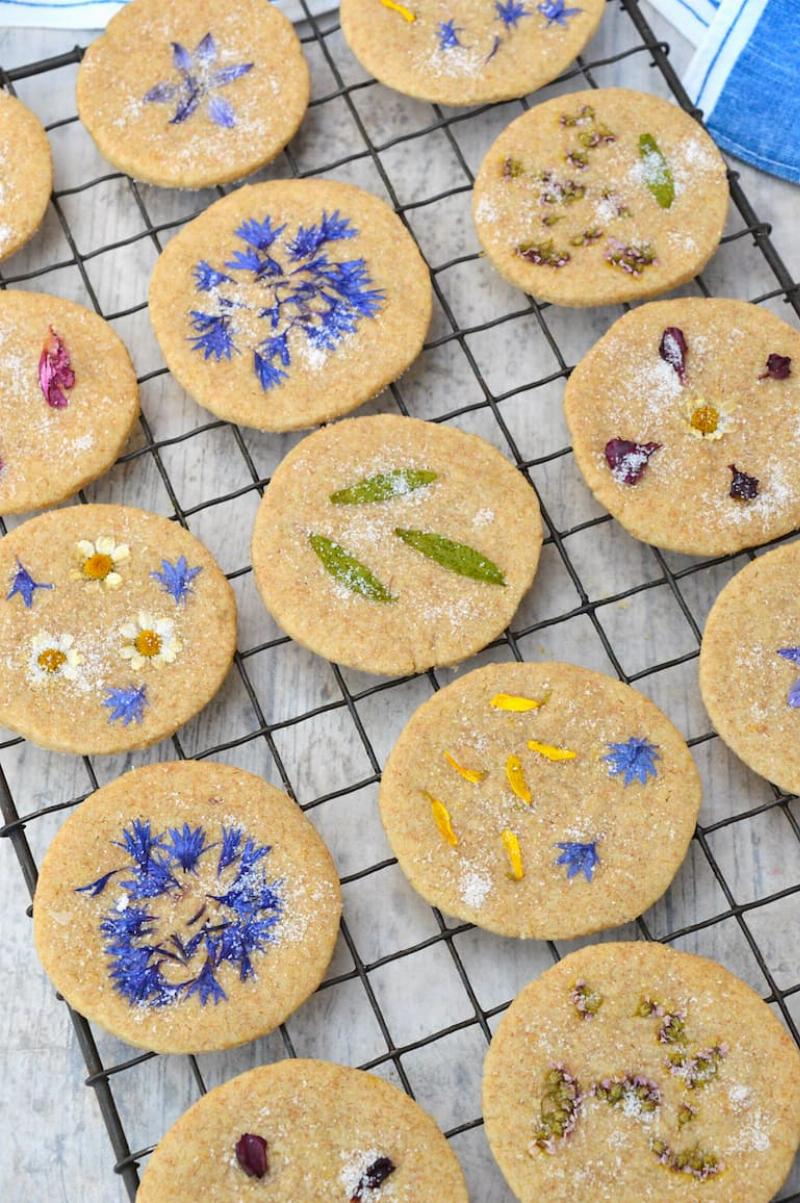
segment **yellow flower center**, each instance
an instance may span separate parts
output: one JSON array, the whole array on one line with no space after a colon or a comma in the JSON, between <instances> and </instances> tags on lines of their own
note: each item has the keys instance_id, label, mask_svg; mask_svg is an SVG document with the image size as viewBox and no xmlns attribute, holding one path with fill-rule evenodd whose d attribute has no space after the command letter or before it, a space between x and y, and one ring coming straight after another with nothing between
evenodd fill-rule
<instances>
[{"instance_id":1,"label":"yellow flower center","mask_svg":"<svg viewBox=\"0 0 800 1203\"><path fill-rule=\"evenodd\" d=\"M101 553L95 553L84 561L82 568L83 575L89 580L98 581L105 580L113 568L113 562L110 555Z\"/></svg>"},{"instance_id":2,"label":"yellow flower center","mask_svg":"<svg viewBox=\"0 0 800 1203\"><path fill-rule=\"evenodd\" d=\"M40 653L37 659L37 663L41 669L48 673L54 674L60 671L67 660L67 655L59 649L53 648L47 648Z\"/></svg>"},{"instance_id":3,"label":"yellow flower center","mask_svg":"<svg viewBox=\"0 0 800 1203\"><path fill-rule=\"evenodd\" d=\"M712 434L716 432L719 424L719 411L709 404L705 404L693 410L690 420L691 427L704 435Z\"/></svg>"},{"instance_id":4,"label":"yellow flower center","mask_svg":"<svg viewBox=\"0 0 800 1203\"><path fill-rule=\"evenodd\" d=\"M135 647L137 652L143 657L150 658L157 656L160 652L162 648L162 639L154 630L146 629L139 632L135 641Z\"/></svg>"}]
</instances>

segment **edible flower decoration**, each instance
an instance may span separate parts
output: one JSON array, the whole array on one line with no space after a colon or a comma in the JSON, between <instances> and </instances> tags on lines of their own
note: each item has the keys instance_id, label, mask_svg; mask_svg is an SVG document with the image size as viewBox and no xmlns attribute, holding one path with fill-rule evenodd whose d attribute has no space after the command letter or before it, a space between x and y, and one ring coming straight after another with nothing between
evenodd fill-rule
<instances>
[{"instance_id":1,"label":"edible flower decoration","mask_svg":"<svg viewBox=\"0 0 800 1203\"><path fill-rule=\"evenodd\" d=\"M201 40L192 52L179 43L172 42L173 65L180 78L179 82L162 81L151 88L143 98L146 103L177 103L169 124L181 124L192 116L207 98L207 115L214 123L225 128L232 128L236 123L235 113L228 101L214 93L250 72L255 67L253 63L232 64L216 68L219 51L210 31Z\"/></svg>"},{"instance_id":2,"label":"edible flower decoration","mask_svg":"<svg viewBox=\"0 0 800 1203\"><path fill-rule=\"evenodd\" d=\"M72 579L83 581L95 589L116 590L121 586L123 578L117 568L131 556L128 544L117 544L112 537L102 536L94 541L80 539L74 548L79 567L71 572Z\"/></svg>"},{"instance_id":3,"label":"edible flower decoration","mask_svg":"<svg viewBox=\"0 0 800 1203\"><path fill-rule=\"evenodd\" d=\"M733 475L730 487L730 495L733 499L741 501L749 501L755 499L759 494L759 480L742 471L734 464L730 464L729 469Z\"/></svg>"},{"instance_id":4,"label":"edible flower decoration","mask_svg":"<svg viewBox=\"0 0 800 1203\"><path fill-rule=\"evenodd\" d=\"M661 758L657 746L642 738L632 737L626 741L618 743L608 743L609 752L601 758L609 764L608 774L612 777L623 775L623 782L626 787L636 781L645 785L648 778L657 776L656 761Z\"/></svg>"},{"instance_id":5,"label":"edible flower decoration","mask_svg":"<svg viewBox=\"0 0 800 1203\"><path fill-rule=\"evenodd\" d=\"M125 642L120 650L120 656L129 662L133 671L139 671L149 664L159 667L165 664L172 664L182 649L182 645L175 634L175 623L170 619L158 619L145 612L140 612L136 620L124 624L120 629Z\"/></svg>"},{"instance_id":6,"label":"edible flower decoration","mask_svg":"<svg viewBox=\"0 0 800 1203\"><path fill-rule=\"evenodd\" d=\"M555 865L565 865L567 870L567 879L571 880L582 872L588 882L592 882L595 869L600 862L596 842L560 842L555 846L560 849L562 854L556 861Z\"/></svg>"},{"instance_id":7,"label":"edible flower decoration","mask_svg":"<svg viewBox=\"0 0 800 1203\"><path fill-rule=\"evenodd\" d=\"M380 1189L383 1184L396 1170L394 1162L387 1156L379 1156L363 1172L350 1199L350 1203L358 1203L362 1200L368 1199L371 1193Z\"/></svg>"},{"instance_id":8,"label":"edible flower decoration","mask_svg":"<svg viewBox=\"0 0 800 1203\"><path fill-rule=\"evenodd\" d=\"M620 484L635 485L642 479L648 466L650 458L661 449L661 444L653 442L640 443L615 437L607 443L604 449L605 458L614 479Z\"/></svg>"},{"instance_id":9,"label":"edible flower decoration","mask_svg":"<svg viewBox=\"0 0 800 1203\"><path fill-rule=\"evenodd\" d=\"M56 409L67 408L69 401L64 392L73 389L76 380L75 373L72 368L70 354L64 341L51 326L40 356L38 371L41 391L49 407Z\"/></svg>"},{"instance_id":10,"label":"edible flower decoration","mask_svg":"<svg viewBox=\"0 0 800 1203\"><path fill-rule=\"evenodd\" d=\"M777 650L777 654L783 658L796 666L800 666L800 647L796 646L783 647ZM787 696L787 705L791 708L800 708L800 676L793 684Z\"/></svg>"},{"instance_id":11,"label":"edible flower decoration","mask_svg":"<svg viewBox=\"0 0 800 1203\"><path fill-rule=\"evenodd\" d=\"M263 1179L267 1175L269 1167L267 1141L262 1137L256 1134L245 1133L240 1136L235 1146L235 1153L238 1164L249 1178Z\"/></svg>"},{"instance_id":12,"label":"edible flower decoration","mask_svg":"<svg viewBox=\"0 0 800 1203\"><path fill-rule=\"evenodd\" d=\"M696 438L711 441L715 441L723 437L731 426L732 409L718 401L711 402L695 397L691 397L685 402L684 411L684 417L689 433Z\"/></svg>"},{"instance_id":13,"label":"edible flower decoration","mask_svg":"<svg viewBox=\"0 0 800 1203\"><path fill-rule=\"evenodd\" d=\"M791 357L773 353L768 356L765 371L758 379L768 379L783 380L788 378L791 374Z\"/></svg>"},{"instance_id":14,"label":"edible flower decoration","mask_svg":"<svg viewBox=\"0 0 800 1203\"><path fill-rule=\"evenodd\" d=\"M17 566L12 577L10 589L5 599L11 601L18 594L22 599L25 608L31 609L34 600L35 592L40 589L48 591L56 587L50 583L37 582L18 559Z\"/></svg>"},{"instance_id":15,"label":"edible flower decoration","mask_svg":"<svg viewBox=\"0 0 800 1203\"><path fill-rule=\"evenodd\" d=\"M188 596L194 592L193 581L202 571L202 567L189 567L185 556L180 556L174 564L167 559L162 560L162 569L150 574L161 586L178 604L185 603Z\"/></svg>"},{"instance_id":16,"label":"edible flower decoration","mask_svg":"<svg viewBox=\"0 0 800 1203\"><path fill-rule=\"evenodd\" d=\"M123 726L129 726L132 722L141 723L147 703L146 688L142 686L121 687L111 687L107 689L107 695L102 704L109 711L108 722L121 722Z\"/></svg>"},{"instance_id":17,"label":"edible flower decoration","mask_svg":"<svg viewBox=\"0 0 800 1203\"><path fill-rule=\"evenodd\" d=\"M29 674L36 684L60 678L73 681L78 677L83 658L74 648L74 637L70 634L54 635L46 631L41 631L34 636L31 642L29 657Z\"/></svg>"}]
</instances>

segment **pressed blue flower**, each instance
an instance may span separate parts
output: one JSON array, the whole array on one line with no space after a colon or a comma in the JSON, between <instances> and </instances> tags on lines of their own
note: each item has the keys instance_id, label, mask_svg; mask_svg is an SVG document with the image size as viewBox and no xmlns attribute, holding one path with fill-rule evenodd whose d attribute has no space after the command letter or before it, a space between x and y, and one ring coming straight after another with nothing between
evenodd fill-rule
<instances>
[{"instance_id":1,"label":"pressed blue flower","mask_svg":"<svg viewBox=\"0 0 800 1203\"><path fill-rule=\"evenodd\" d=\"M218 271L212 267L208 262L203 260L196 264L193 271L197 291L209 291L223 283L229 283L233 279L228 275Z\"/></svg>"},{"instance_id":2,"label":"pressed blue flower","mask_svg":"<svg viewBox=\"0 0 800 1203\"><path fill-rule=\"evenodd\" d=\"M280 368L273 365L271 361L255 351L254 356L254 370L263 390L267 391L279 384L287 377L287 373Z\"/></svg>"},{"instance_id":3,"label":"pressed blue flower","mask_svg":"<svg viewBox=\"0 0 800 1203\"><path fill-rule=\"evenodd\" d=\"M178 83L160 81L145 94L144 101L150 103L177 103L169 124L180 124L190 118L207 99L206 111L210 119L221 127L230 128L236 124L235 113L229 101L214 93L250 72L255 64L249 63L230 65L214 70L218 55L216 43L209 31L200 41L193 52L176 42L172 43L173 65L180 78Z\"/></svg>"},{"instance_id":4,"label":"pressed blue flower","mask_svg":"<svg viewBox=\"0 0 800 1203\"><path fill-rule=\"evenodd\" d=\"M253 954L264 950L273 938L273 930L281 917L281 908L278 902L273 914L265 918L245 917L241 922L230 925L223 930L218 941L217 952L220 962L225 961L238 966L241 980L245 980L254 974L252 959Z\"/></svg>"},{"instance_id":5,"label":"pressed blue flower","mask_svg":"<svg viewBox=\"0 0 800 1203\"><path fill-rule=\"evenodd\" d=\"M800 666L800 647L793 646L777 649L777 654L791 663ZM791 687L787 696L787 705L791 708L800 708L800 678L798 678Z\"/></svg>"},{"instance_id":6,"label":"pressed blue flower","mask_svg":"<svg viewBox=\"0 0 800 1203\"><path fill-rule=\"evenodd\" d=\"M554 23L567 27L570 18L584 10L579 7L566 7L566 0L545 0L537 5L537 9L547 20L548 26Z\"/></svg>"},{"instance_id":7,"label":"pressed blue flower","mask_svg":"<svg viewBox=\"0 0 800 1203\"><path fill-rule=\"evenodd\" d=\"M292 262L312 258L322 246L329 242L351 239L359 232L352 226L349 218L342 217L339 210L329 215L325 210L320 222L309 227L300 226L294 239L286 243Z\"/></svg>"},{"instance_id":8,"label":"pressed blue flower","mask_svg":"<svg viewBox=\"0 0 800 1203\"><path fill-rule=\"evenodd\" d=\"M150 821L146 820L134 819L130 827L123 830L121 841L111 841L118 847L124 850L135 863L142 868L147 868L154 852L165 848L162 838L153 834Z\"/></svg>"},{"instance_id":9,"label":"pressed blue flower","mask_svg":"<svg viewBox=\"0 0 800 1203\"><path fill-rule=\"evenodd\" d=\"M214 976L214 965L209 957L205 962L202 969L195 979L187 985L186 990L187 997L195 993L199 995L201 1005L205 1006L210 1000L217 1004L227 998L224 990Z\"/></svg>"},{"instance_id":10,"label":"pressed blue flower","mask_svg":"<svg viewBox=\"0 0 800 1203\"><path fill-rule=\"evenodd\" d=\"M515 29L523 18L533 15L527 10L527 4L518 0L496 0L495 9L497 19L501 20L506 29Z\"/></svg>"},{"instance_id":11,"label":"pressed blue flower","mask_svg":"<svg viewBox=\"0 0 800 1203\"><path fill-rule=\"evenodd\" d=\"M5 600L12 600L15 595L20 595L26 608L32 608L35 591L39 589L52 590L55 586L50 583L42 583L35 581L31 575L17 558L17 566L12 577L10 590Z\"/></svg>"},{"instance_id":12,"label":"pressed blue flower","mask_svg":"<svg viewBox=\"0 0 800 1203\"><path fill-rule=\"evenodd\" d=\"M189 567L185 557L181 555L174 564L168 560L162 560L162 570L151 572L151 577L159 582L164 590L178 603L185 602L188 595L193 592L192 582L202 571L202 567Z\"/></svg>"},{"instance_id":13,"label":"pressed blue flower","mask_svg":"<svg viewBox=\"0 0 800 1203\"><path fill-rule=\"evenodd\" d=\"M459 47L462 45L458 35L463 31L461 27L457 27L453 18L439 23L437 31L439 40L439 50L447 50Z\"/></svg>"},{"instance_id":14,"label":"pressed blue flower","mask_svg":"<svg viewBox=\"0 0 800 1203\"><path fill-rule=\"evenodd\" d=\"M145 686L136 687L132 686L127 688L107 688L107 695L102 704L110 711L108 722L120 721L126 726L133 722L141 723L147 700Z\"/></svg>"},{"instance_id":15,"label":"pressed blue flower","mask_svg":"<svg viewBox=\"0 0 800 1203\"><path fill-rule=\"evenodd\" d=\"M139 870L134 877L121 883L122 888L134 899L157 898L174 889L180 889L180 883L172 872L170 860L159 857L152 857L146 867Z\"/></svg>"},{"instance_id":16,"label":"pressed blue flower","mask_svg":"<svg viewBox=\"0 0 800 1203\"><path fill-rule=\"evenodd\" d=\"M223 826L222 833L221 848L218 863L218 874L230 865L238 858L242 832L240 828Z\"/></svg>"},{"instance_id":17,"label":"pressed blue flower","mask_svg":"<svg viewBox=\"0 0 800 1203\"><path fill-rule=\"evenodd\" d=\"M165 846L171 858L176 861L184 871L195 871L199 859L208 849L205 840L205 833L202 826L191 828L188 823L184 823L182 829L170 828L168 833L171 841Z\"/></svg>"},{"instance_id":18,"label":"pressed blue flower","mask_svg":"<svg viewBox=\"0 0 800 1203\"><path fill-rule=\"evenodd\" d=\"M190 316L193 328L197 334L191 341L194 350L202 350L206 360L212 357L217 360L231 358L232 353L236 350L231 329L231 319L229 314L222 313L210 314L199 311L191 311Z\"/></svg>"},{"instance_id":19,"label":"pressed blue flower","mask_svg":"<svg viewBox=\"0 0 800 1203\"><path fill-rule=\"evenodd\" d=\"M608 743L609 752L601 758L609 763L609 776L613 777L623 775L624 785L628 786L635 781L645 784L649 777L657 777L656 761L661 758L658 748L645 739L632 737L622 743Z\"/></svg>"},{"instance_id":20,"label":"pressed blue flower","mask_svg":"<svg viewBox=\"0 0 800 1203\"><path fill-rule=\"evenodd\" d=\"M75 892L86 893L93 897L100 895L104 890L110 879L117 874L121 870L111 870L88 885L76 888Z\"/></svg>"},{"instance_id":21,"label":"pressed blue flower","mask_svg":"<svg viewBox=\"0 0 800 1203\"><path fill-rule=\"evenodd\" d=\"M286 224L274 228L270 216L266 216L262 221L251 218L244 221L235 231L238 237L257 250L266 250L283 234L286 228Z\"/></svg>"},{"instance_id":22,"label":"pressed blue flower","mask_svg":"<svg viewBox=\"0 0 800 1203\"><path fill-rule=\"evenodd\" d=\"M556 865L565 865L567 869L567 879L571 880L582 872L588 882L592 881L595 867L599 864L600 860L595 842L582 843L576 842L559 842L556 846L562 850L562 855L555 861Z\"/></svg>"}]
</instances>

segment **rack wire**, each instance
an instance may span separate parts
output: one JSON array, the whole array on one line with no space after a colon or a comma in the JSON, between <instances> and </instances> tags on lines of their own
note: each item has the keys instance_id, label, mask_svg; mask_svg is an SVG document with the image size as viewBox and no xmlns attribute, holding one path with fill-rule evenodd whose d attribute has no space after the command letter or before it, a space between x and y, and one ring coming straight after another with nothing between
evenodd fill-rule
<instances>
[{"instance_id":1,"label":"rack wire","mask_svg":"<svg viewBox=\"0 0 800 1203\"><path fill-rule=\"evenodd\" d=\"M414 1097L404 1058L470 1027L489 1043L493 1020L509 1005L510 999L491 1007L482 1006L458 944L471 925L450 923L434 908L436 934L365 962L345 918L341 932L354 967L323 982L322 991L348 981L360 981L386 1049L360 1066L365 1069L393 1068L401 1086ZM571 536L612 521L605 513L560 530L540 496L547 537L580 600L565 611L508 631L492 646L522 660L521 639L577 618L588 619L618 677L629 685L696 659L702 631L686 595L692 576L735 557L698 561L675 568L658 549L652 549L655 576L623 590L593 599L567 546ZM490 106L457 113L432 104L429 122L375 143L355 101L356 94L376 86L373 80L346 81L329 44L340 28L335 14L317 19L301 0L306 19L301 37L307 49L315 48L335 87L311 101L314 108L343 102L364 147L307 171L301 168L290 147L285 154L295 177L338 172L361 160L370 163L408 229L413 211L470 191L475 179L456 135L462 122L479 122ZM478 324L460 325L441 281L446 272L479 257L475 253L430 265L435 296L446 323L445 331L426 343L426 352L453 342L463 353L481 399L434 415L433 421L453 421L477 410L489 413L518 469L534 489L537 471L572 454L568 445L536 458L525 458L502 411L505 401L567 377L572 369L549 323L549 306L524 297L518 307ZM163 234L197 216L193 211L167 223L152 220L141 186L117 172L109 172L53 194L52 204L71 257L17 275L0 276L0 287L26 283L65 267L76 267L94 309L109 320L120 320L145 308L144 304L105 313L86 266L92 258L133 243L148 242L159 253ZM800 1038L791 1008L800 994L800 981L780 988L752 926L755 911L800 894L800 880L759 898L739 902L712 847L714 834L773 810L785 816L786 836L800 842L800 825L787 797L773 787L767 802L698 827L694 838L726 905L716 913L655 936L645 918L637 920L637 937L672 942L729 921L735 923L769 987L766 1001L774 1005L796 1041ZM262 741L287 792L298 797L276 739L281 731L333 711L346 712L370 767L368 773L340 788L300 803L305 810L354 794L380 780L380 762L358 707L412 679L383 681L355 690L338 667L332 666L338 694L334 700L274 722L268 722L249 668L253 657L290 641L283 636L238 650L234 663L256 723L245 735L194 751L197 760L222 754L251 741ZM438 944L445 947L465 993L471 1015L402 1045L395 1042L371 978L377 970ZM609 606L665 586L669 590L692 633L693 649L628 673L602 620ZM493 392L467 339L524 316L533 320L558 364L557 370L503 392ZM86 1082L95 1092L114 1152L115 1169L133 1201L139 1180L138 1168L153 1148L132 1148L114 1095L119 1076L156 1056L145 1052L105 1065L90 1024L75 1012L69 1013L87 1069ZM246 486L182 507L163 452L179 444L189 454L193 438L228 424L213 420L173 437L157 439L146 417L141 416L143 443L120 459L121 464L150 456L168 496L173 519L186 527L191 516L249 494L261 495L269 480L260 474L242 431L230 427L250 479ZM140 232L81 254L63 202L112 180L124 181L144 226ZM465 181L425 198L403 203L381 157L399 145L436 133L442 133ZM658 40L635 0L617 1L629 19L636 42L609 58L581 59L556 82L597 87L596 70L640 55L659 74L678 103L699 120L703 115L692 106L669 60L670 46ZM44 816L76 807L99 783L91 758L83 758L89 789L70 800L32 809L13 796L2 759L21 739L0 740L0 836L11 839L31 898L36 888L37 864L26 830ZM758 217L742 189L737 171L728 171L732 200L742 224L722 241L752 240L775 283L751 301L781 301L800 318L800 289L772 243L770 227ZM84 50L78 46L67 53L6 71L0 68L0 84L13 93L15 84L79 63ZM344 886L396 865L390 857L342 877ZM198 1060L186 1058L198 1094L208 1089ZM452 1139L482 1124L478 1115L445 1133ZM409 413L400 385L390 393L398 412ZM286 1056L296 1055L287 1026L280 1030ZM78 121L73 114L48 124L48 132ZM688 741L694 747L717 738L709 731ZM180 734L171 740L175 756L186 756ZM167 372L161 368L138 377L141 385ZM800 1203L800 1192L780 1195L782 1203ZM440 687L435 670L425 674L433 691ZM703 296L711 291L700 276L695 284ZM252 571L246 567L227 574L231 580ZM560 951L550 942L549 950L555 962Z\"/></svg>"}]
</instances>

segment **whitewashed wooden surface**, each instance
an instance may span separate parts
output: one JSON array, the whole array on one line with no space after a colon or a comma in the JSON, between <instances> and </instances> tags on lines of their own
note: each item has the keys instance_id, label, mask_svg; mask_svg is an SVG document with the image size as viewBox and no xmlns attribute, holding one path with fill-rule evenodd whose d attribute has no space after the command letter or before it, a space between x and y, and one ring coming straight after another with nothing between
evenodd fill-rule
<instances>
[{"instance_id":1,"label":"whitewashed wooden surface","mask_svg":"<svg viewBox=\"0 0 800 1203\"><path fill-rule=\"evenodd\" d=\"M35 961L22 881L11 847L0 843L0 983L0 1197L10 1203L121 1203L126 1194L111 1172L112 1155L70 1023ZM395 1043L401 1046L474 1013L445 947L440 944L370 974ZM722 830L709 841L738 902L756 900L800 881L800 849L783 814L775 810ZM367 962L436 934L436 920L394 867L345 888L346 916L362 959ZM484 1038L475 1024L403 1059L417 1098L446 1129L477 1117ZM302 802L369 775L370 767L345 709L279 732L277 744ZM319 994L287 1024L298 1053L360 1064L386 1051L363 987L356 979ZM630 673L693 649L693 634L665 585L601 609L597 615ZM115 1078L115 1094L133 1149L154 1142L196 1096L186 1061L165 1056ZM328 664L289 644L247 662L266 715L273 722L341 696ZM652 552L610 523L569 538L567 549L593 599L661 575ZM229 429L218 429L162 451L183 507L245 485L251 480ZM499 1006L552 961L545 945L504 941L473 930L456 941L483 1007ZM522 318L469 339L492 390L500 392L554 371L556 365L532 318ZM309 811L346 874L387 857L372 787ZM81 762L22 745L3 754L2 764L22 810L68 799L89 787ZM481 398L456 343L425 354L400 387L412 414L426 418ZM82 253L142 230L142 223L125 181L114 181L62 201ZM403 203L465 182L442 132L390 148L381 157ZM707 792L701 817L709 823L769 801L771 791L713 739L696 749ZM698 847L694 847L668 895L645 917L657 935L725 911L726 901ZM106 313L142 302L156 253L148 239L89 260L88 271ZM525 457L541 456L568 443L556 384L505 401L502 411ZM520 307L522 299L479 260L438 277L460 323L474 324ZM796 983L800 961L800 906L796 897L748 913L748 922L780 987ZM411 212L414 231L433 265L476 249L466 195ZM312 110L292 149L305 170L363 148L342 100ZM190 523L230 571L245 566L257 495L252 491L233 503L197 513ZM797 189L739 165L745 186L797 278ZM239 680L233 673L219 698L181 734L187 754L251 730L256 723ZM708 731L693 662L643 679L641 686L689 737ZM775 286L765 264L746 239L722 249L704 275L716 294L750 298ZM535 471L536 486L561 530L599 512L568 456ZM526 657L552 656L611 671L589 618L579 617L521 641ZM115 469L89 492L93 500L130 502L166 514L171 508L150 456ZM429 685L422 679L376 696L361 706L361 718L381 760ZM430 109L378 87L354 94L369 133L379 142L430 122ZM208 417L166 376L143 387L143 408L157 438L175 436L204 424ZM715 957L766 995L766 984L735 920L726 920L680 941L680 947ZM579 600L554 548L550 546L516 625L568 612ZM108 170L79 124L71 124L52 132L57 188L69 188ZM492 1164L481 1127L452 1141L467 1173L474 1203L510 1203L511 1197ZM54 55L92 36L28 30L0 30L0 62L6 68ZM74 66L21 82L17 91L46 122L74 113ZM603 333L618 311L550 311L546 318L571 363ZM200 1058L209 1085L284 1053L276 1036L229 1054ZM52 210L41 235L3 268L8 275L71 257ZM473 170L496 133L519 109L509 104L453 129ZM241 648L276 635L247 574L237 580ZM162 365L144 311L115 323L142 374ZM687 577L683 590L698 623L740 562ZM659 75L638 55L595 73L600 85L619 84L664 92ZM628 17L611 6L587 57L596 60L636 43ZM251 433L244 435L259 472L267 476L296 439ZM196 196L142 189L153 221L176 219L196 206ZM79 274L70 266L25 285L87 302ZM258 739L223 757L277 781L265 744ZM171 756L167 744L143 754L96 762L102 782L135 765ZM363 159L334 174L382 192L373 166ZM481 411L458 421L505 449L490 413ZM59 816L32 823L27 831L38 857L61 821ZM347 82L364 77L337 34L329 41ZM317 96L335 86L317 47L310 50ZM689 47L649 9L658 33L672 42L674 63L685 62ZM124 1046L99 1032L100 1051L107 1064L128 1055ZM332 975L353 967L347 950L339 946ZM800 1188L797 1171L781 1197ZM367 679L347 672L348 683L360 687ZM443 314L436 315L435 333L447 330ZM367 409L392 409L390 396ZM281 159L265 175L287 173ZM800 1022L800 995L792 996L795 1018ZM635 936L633 927L607 937Z\"/></svg>"}]
</instances>

